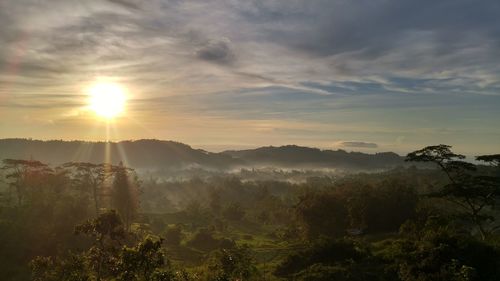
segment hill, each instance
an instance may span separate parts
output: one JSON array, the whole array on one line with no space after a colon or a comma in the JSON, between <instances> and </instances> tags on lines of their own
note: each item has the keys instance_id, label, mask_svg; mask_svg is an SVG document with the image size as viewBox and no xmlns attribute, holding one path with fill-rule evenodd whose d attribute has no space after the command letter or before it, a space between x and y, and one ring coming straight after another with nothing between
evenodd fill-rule
<instances>
[{"instance_id":1,"label":"hill","mask_svg":"<svg viewBox=\"0 0 500 281\"><path fill-rule=\"evenodd\" d=\"M328 168L361 169L366 170L391 168L397 166L404 165L403 157L391 152L371 154L356 152L347 152L343 150L322 150L314 148L291 145L276 147L264 147L246 150L225 151L220 153L214 153L201 150L179 142L158 140L146 140L107 142L68 141L56 140L46 141L26 139L0 139L0 159L12 158L17 159L34 159L55 165L73 161L79 161L97 163L107 162L116 163L122 161L135 168L153 168L199 166L221 169L243 167L268 166L298 168Z\"/></svg>"},{"instance_id":2,"label":"hill","mask_svg":"<svg viewBox=\"0 0 500 281\"><path fill-rule=\"evenodd\" d=\"M373 154L369 154L357 152L349 152L342 150L321 150L316 148L304 147L293 145L276 147L271 146L254 149L235 151L225 151L223 154L229 155L250 165L267 165L285 167L341 168L352 169L381 169L404 165L404 158L393 152L386 152Z\"/></svg>"},{"instance_id":3,"label":"hill","mask_svg":"<svg viewBox=\"0 0 500 281\"><path fill-rule=\"evenodd\" d=\"M62 141L58 140L45 141L24 139L2 139L0 142L0 159L10 158L21 159L34 159L56 165L72 161L78 161L96 163L110 162L115 164L121 161L134 168L155 168L194 165L199 165L220 168L228 167L235 164L238 161L229 156L222 154L212 153L192 148L188 145L172 141L146 140L111 142Z\"/></svg>"}]
</instances>

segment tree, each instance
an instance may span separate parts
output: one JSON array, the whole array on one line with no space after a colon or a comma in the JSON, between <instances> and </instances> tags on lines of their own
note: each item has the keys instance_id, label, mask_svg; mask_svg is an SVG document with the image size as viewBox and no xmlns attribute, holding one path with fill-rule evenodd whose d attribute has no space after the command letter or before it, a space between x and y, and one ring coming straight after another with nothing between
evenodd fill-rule
<instances>
[{"instance_id":1,"label":"tree","mask_svg":"<svg viewBox=\"0 0 500 281\"><path fill-rule=\"evenodd\" d=\"M76 227L76 233L85 235L93 239L90 248L80 253L70 253L65 257L36 257L31 263L33 281L40 281L102 281L106 280L127 281L168 281L175 280L175 276L170 269L170 265L163 252L161 246L163 240L152 237L147 237L140 242L130 246L123 246L127 243L132 244L116 211L109 211L100 215L96 219L88 221Z\"/></svg>"},{"instance_id":2,"label":"tree","mask_svg":"<svg viewBox=\"0 0 500 281\"><path fill-rule=\"evenodd\" d=\"M57 257L43 257L39 256L34 258L30 263L32 274L32 280L35 281L92 281L90 273L85 268L85 261L83 256L71 254L65 259L61 259Z\"/></svg>"},{"instance_id":3,"label":"tree","mask_svg":"<svg viewBox=\"0 0 500 281\"><path fill-rule=\"evenodd\" d=\"M137 196L138 190L138 181L134 178L132 178L131 169L124 166L122 162L114 169L114 179L113 181L111 199L112 207L117 210L119 214L124 221L125 226L128 231L132 220L136 214L138 209L138 200Z\"/></svg>"},{"instance_id":4,"label":"tree","mask_svg":"<svg viewBox=\"0 0 500 281\"><path fill-rule=\"evenodd\" d=\"M216 251L212 254L207 266L208 280L212 281L251 280L257 273L257 269L252 254L247 246L241 246L225 249L221 249Z\"/></svg>"},{"instance_id":5,"label":"tree","mask_svg":"<svg viewBox=\"0 0 500 281\"><path fill-rule=\"evenodd\" d=\"M188 217L193 221L200 220L205 214L202 207L201 203L197 200L193 199L188 201L186 206L185 208L185 212Z\"/></svg>"},{"instance_id":6,"label":"tree","mask_svg":"<svg viewBox=\"0 0 500 281\"><path fill-rule=\"evenodd\" d=\"M230 204L224 208L223 213L224 218L228 219L226 220L238 221L242 220L245 215L245 211L242 208L240 204L236 203L232 203Z\"/></svg>"},{"instance_id":7,"label":"tree","mask_svg":"<svg viewBox=\"0 0 500 281\"><path fill-rule=\"evenodd\" d=\"M395 262L400 279L404 281L450 281L497 280L499 273L499 262L500 253L494 247L463 232L449 220L440 216L431 216L426 218L405 223L401 228L401 239L396 241L392 248L394 251L389 259Z\"/></svg>"},{"instance_id":8,"label":"tree","mask_svg":"<svg viewBox=\"0 0 500 281\"><path fill-rule=\"evenodd\" d=\"M476 158L477 160L486 162L493 166L498 167L496 168L500 167L500 154L494 154L492 155L487 155L477 156Z\"/></svg>"},{"instance_id":9,"label":"tree","mask_svg":"<svg viewBox=\"0 0 500 281\"><path fill-rule=\"evenodd\" d=\"M161 245L163 240L161 239L155 239L151 237L148 237L134 247L123 247L117 263L118 281L167 281L174 280L175 277L173 273L169 268L170 266L162 251Z\"/></svg>"},{"instance_id":10,"label":"tree","mask_svg":"<svg viewBox=\"0 0 500 281\"><path fill-rule=\"evenodd\" d=\"M214 239L214 235L213 231L207 228L199 228L194 234L188 242L187 240L187 245L189 246L200 250L209 251L216 249L219 245L220 241L215 238Z\"/></svg>"},{"instance_id":11,"label":"tree","mask_svg":"<svg viewBox=\"0 0 500 281\"><path fill-rule=\"evenodd\" d=\"M169 226L166 231L164 236L165 236L166 243L167 245L176 247L179 246L182 240L183 236L182 229L179 225L174 225L176 226Z\"/></svg>"},{"instance_id":12,"label":"tree","mask_svg":"<svg viewBox=\"0 0 500 281\"><path fill-rule=\"evenodd\" d=\"M482 239L485 239L488 232L484 225L488 222L494 221L494 217L487 214L488 208L493 209L497 204L498 199L500 195L500 185L497 178L478 174L476 165L461 160L466 158L464 155L456 154L451 151L451 146L441 144L439 145L426 147L408 154L405 161L428 162L436 164L446 176L449 181L437 192L430 195L446 199L452 202L465 212L468 219L477 227ZM480 156L477 160L498 161L498 157L484 156Z\"/></svg>"},{"instance_id":13,"label":"tree","mask_svg":"<svg viewBox=\"0 0 500 281\"><path fill-rule=\"evenodd\" d=\"M110 177L115 169L116 168L109 164L96 164L84 162L70 162L62 165L62 168L70 171L73 178L73 182L78 186L82 188L90 188L94 204L96 216L99 215L101 196L103 186L106 179Z\"/></svg>"},{"instance_id":14,"label":"tree","mask_svg":"<svg viewBox=\"0 0 500 281\"><path fill-rule=\"evenodd\" d=\"M363 232L382 232L397 231L401 225L408 219L414 216L418 197L415 191L410 187L398 181L390 180L385 180L379 183L366 184L359 182L347 183L337 188L337 193L344 203L349 213L350 227L354 229L363 230Z\"/></svg>"},{"instance_id":15,"label":"tree","mask_svg":"<svg viewBox=\"0 0 500 281\"><path fill-rule=\"evenodd\" d=\"M75 231L76 234L83 234L93 238L93 245L84 254L85 258L90 270L98 281L109 276L113 276L115 273L115 258L119 253L119 249L124 242L127 234L124 228L121 220L116 211L112 210L100 215L95 219L76 226Z\"/></svg>"},{"instance_id":16,"label":"tree","mask_svg":"<svg viewBox=\"0 0 500 281\"><path fill-rule=\"evenodd\" d=\"M209 192L209 206L213 213L217 215L220 213L222 204L221 201L220 191L218 189L212 188Z\"/></svg>"},{"instance_id":17,"label":"tree","mask_svg":"<svg viewBox=\"0 0 500 281\"><path fill-rule=\"evenodd\" d=\"M299 202L295 205L294 210L298 221L301 226L306 237L310 239L317 238L322 235L331 236L338 236L344 234L348 223L348 212L340 198L331 192L321 191L309 191L299 197Z\"/></svg>"},{"instance_id":18,"label":"tree","mask_svg":"<svg viewBox=\"0 0 500 281\"><path fill-rule=\"evenodd\" d=\"M1 169L7 171L5 178L10 180L9 185L11 190L15 190L17 201L17 205L21 206L24 202L30 190L32 191L41 185L45 176L54 172L48 165L36 160L26 160L8 159L4 159Z\"/></svg>"},{"instance_id":19,"label":"tree","mask_svg":"<svg viewBox=\"0 0 500 281\"><path fill-rule=\"evenodd\" d=\"M277 277L285 278L288 280L313 281L334 280L388 280L383 272L373 267L373 263L369 266L363 266L372 260L369 252L364 249L363 245L358 244L350 240L340 239L336 240L330 239L319 239L306 246L307 248L293 251L278 264L274 272Z\"/></svg>"}]
</instances>

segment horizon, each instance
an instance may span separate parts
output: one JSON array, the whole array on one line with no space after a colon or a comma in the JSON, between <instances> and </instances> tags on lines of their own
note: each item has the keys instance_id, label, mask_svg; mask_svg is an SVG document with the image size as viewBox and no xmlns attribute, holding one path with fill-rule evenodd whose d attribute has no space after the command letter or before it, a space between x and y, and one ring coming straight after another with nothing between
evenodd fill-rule
<instances>
[{"instance_id":1,"label":"horizon","mask_svg":"<svg viewBox=\"0 0 500 281\"><path fill-rule=\"evenodd\" d=\"M140 138L142 139L104 140L94 140L72 139L47 139L23 138L13 137L15 138L0 138L0 142L4 140L18 140L40 142L74 142L97 143L107 143L118 144L122 142L152 141L177 143L188 146L192 149L197 150L201 150L212 153L218 153L234 151L253 150L261 148L275 148L291 146L316 149L323 151L327 150L336 151L345 151L349 153L362 153L371 155L387 153L394 153L404 158L406 155L414 150L406 152L400 152L388 150L378 150L371 148L364 149L360 148L354 148L350 149L346 147L339 146L325 147L310 146L291 143L287 143L275 145L250 146L246 147L234 147L221 145L214 147L218 147L221 149L209 149L210 147L197 146L192 144L170 139ZM463 154L467 160L476 161L474 158L481 155L471 155ZM455 152L461 154L459 150Z\"/></svg>"},{"instance_id":2,"label":"horizon","mask_svg":"<svg viewBox=\"0 0 500 281\"><path fill-rule=\"evenodd\" d=\"M111 140L134 139L171 139L210 151L284 145L289 142L301 146L369 152L392 151L403 154L431 145L446 144L465 155L493 154L500 152L500 55L500 16L500 6L493 0L477 2L465 0L426 1L422 3L407 1L268 1L141 1L137 0L41 1L24 0L0 2L0 130L0 138Z\"/></svg>"}]
</instances>

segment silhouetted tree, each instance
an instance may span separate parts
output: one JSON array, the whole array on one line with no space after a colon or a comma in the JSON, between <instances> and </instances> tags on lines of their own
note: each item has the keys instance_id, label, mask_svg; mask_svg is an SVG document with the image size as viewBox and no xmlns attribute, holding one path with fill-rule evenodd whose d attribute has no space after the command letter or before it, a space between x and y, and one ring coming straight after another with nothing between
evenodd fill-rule
<instances>
[{"instance_id":1,"label":"silhouetted tree","mask_svg":"<svg viewBox=\"0 0 500 281\"><path fill-rule=\"evenodd\" d=\"M99 215L101 196L103 186L106 179L110 177L115 169L116 168L109 164L96 164L84 162L70 162L62 165L62 169L63 168L70 171L73 180L75 184L82 188L90 188L91 194L94 204L96 216Z\"/></svg>"},{"instance_id":2,"label":"silhouetted tree","mask_svg":"<svg viewBox=\"0 0 500 281\"><path fill-rule=\"evenodd\" d=\"M407 155L406 161L427 162L436 164L445 174L448 179L448 184L444 185L441 190L431 195L438 197L447 199L455 204L465 211L469 219L478 229L482 238L485 239L488 231L485 227L485 223L489 221L493 221L494 217L486 214L489 208L493 209L497 204L500 193L500 187L498 180L493 177L476 174L477 169L476 165L461 160L466 158L464 155L456 154L451 151L451 146L440 144L442 145L429 146L411 153ZM496 157L482 156L478 160L486 160L493 162L498 160Z\"/></svg>"},{"instance_id":3,"label":"silhouetted tree","mask_svg":"<svg viewBox=\"0 0 500 281\"><path fill-rule=\"evenodd\" d=\"M85 253L86 259L91 271L94 273L96 281L106 277L114 275L114 269L115 257L118 255L120 247L126 238L126 232L119 216L114 210L112 210L102 214L95 219L76 226L75 231L76 234L83 234L93 238L93 246Z\"/></svg>"},{"instance_id":4,"label":"silhouetted tree","mask_svg":"<svg viewBox=\"0 0 500 281\"><path fill-rule=\"evenodd\" d=\"M21 207L30 189L40 188L47 175L53 173L53 170L48 165L36 160L26 160L4 159L1 169L6 171L5 177L8 181L10 188L15 191L17 199L17 205Z\"/></svg>"},{"instance_id":5,"label":"silhouetted tree","mask_svg":"<svg viewBox=\"0 0 500 281\"><path fill-rule=\"evenodd\" d=\"M121 161L118 166L114 168L114 177L111 194L111 199L112 207L117 210L119 214L124 221L125 226L128 231L132 220L137 213L138 207L138 181L132 176L131 169L124 166Z\"/></svg>"},{"instance_id":6,"label":"silhouetted tree","mask_svg":"<svg viewBox=\"0 0 500 281\"><path fill-rule=\"evenodd\" d=\"M492 155L487 155L477 156L476 159L480 161L483 161L490 164L491 165L496 167L500 167L500 154L494 154Z\"/></svg>"},{"instance_id":7,"label":"silhouetted tree","mask_svg":"<svg viewBox=\"0 0 500 281\"><path fill-rule=\"evenodd\" d=\"M118 214L113 210L102 214L94 220L90 220L76 227L76 233L85 235L92 238L92 244L90 248L80 253L70 253L67 258L59 257L36 257L31 263L33 281L99 281L103 280L130 281L166 281L175 280L175 275L170 269L170 265L161 248L162 240L149 237L132 246L123 246L129 239Z\"/></svg>"}]
</instances>

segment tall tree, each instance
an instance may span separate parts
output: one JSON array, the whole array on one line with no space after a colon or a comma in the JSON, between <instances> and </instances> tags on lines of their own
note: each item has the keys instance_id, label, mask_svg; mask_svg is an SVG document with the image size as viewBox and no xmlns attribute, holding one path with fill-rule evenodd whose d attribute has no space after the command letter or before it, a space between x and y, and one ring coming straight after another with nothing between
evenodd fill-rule
<instances>
[{"instance_id":1,"label":"tall tree","mask_svg":"<svg viewBox=\"0 0 500 281\"><path fill-rule=\"evenodd\" d=\"M494 216L488 215L488 210L493 210L497 203L500 196L500 185L497 177L486 176L476 171L478 166L461 160L465 159L465 155L456 154L451 151L451 146L440 144L441 145L429 146L413 152L407 155L406 161L427 162L436 164L444 173L448 179L448 183L443 186L440 190L432 195L437 197L444 198L452 202L461 208L465 213L467 217L477 228L482 238L485 239L488 232L485 226L488 222L494 221ZM480 156L478 160L498 161L498 158L487 156Z\"/></svg>"},{"instance_id":2,"label":"tall tree","mask_svg":"<svg viewBox=\"0 0 500 281\"><path fill-rule=\"evenodd\" d=\"M130 228L131 221L136 214L138 209L138 180L134 174L132 169L125 167L121 161L118 166L115 167L114 172L114 178L112 187L111 200L112 207L118 211L123 220L127 230Z\"/></svg>"},{"instance_id":3,"label":"tall tree","mask_svg":"<svg viewBox=\"0 0 500 281\"><path fill-rule=\"evenodd\" d=\"M1 169L6 171L5 177L8 181L10 188L15 191L17 199L18 206L21 206L26 198L30 189L34 189L42 183L41 179L46 178L45 176L53 173L53 170L45 164L39 161L33 160L4 159Z\"/></svg>"},{"instance_id":4,"label":"tall tree","mask_svg":"<svg viewBox=\"0 0 500 281\"><path fill-rule=\"evenodd\" d=\"M62 169L63 168L71 172L72 178L74 183L80 187L85 189L89 187L94 204L96 216L98 216L101 205L102 190L105 182L113 173L115 167L109 164L96 164L84 162L70 162L62 165Z\"/></svg>"},{"instance_id":5,"label":"tall tree","mask_svg":"<svg viewBox=\"0 0 500 281\"><path fill-rule=\"evenodd\" d=\"M480 161L483 161L489 164L498 168L500 168L500 154L495 154L491 155L487 155L477 156L476 159Z\"/></svg>"}]
</instances>

